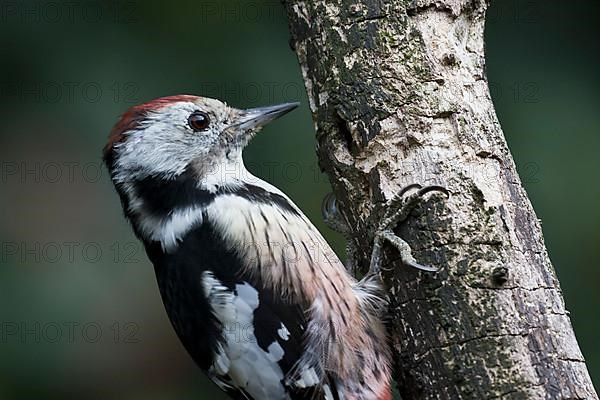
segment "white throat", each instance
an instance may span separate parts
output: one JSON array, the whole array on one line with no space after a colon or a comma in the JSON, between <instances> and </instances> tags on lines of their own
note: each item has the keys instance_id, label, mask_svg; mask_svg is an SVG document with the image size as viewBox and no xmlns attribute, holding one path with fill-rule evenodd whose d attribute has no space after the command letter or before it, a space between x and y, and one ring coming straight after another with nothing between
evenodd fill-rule
<instances>
[{"instance_id":1,"label":"white throat","mask_svg":"<svg viewBox=\"0 0 600 400\"><path fill-rule=\"evenodd\" d=\"M201 173L197 174L201 177L199 181L199 187L214 193L220 188L225 187L238 187L247 184L264 187L265 182L251 173L245 166L240 149L238 154L223 158L221 162L207 167L201 166Z\"/></svg>"}]
</instances>

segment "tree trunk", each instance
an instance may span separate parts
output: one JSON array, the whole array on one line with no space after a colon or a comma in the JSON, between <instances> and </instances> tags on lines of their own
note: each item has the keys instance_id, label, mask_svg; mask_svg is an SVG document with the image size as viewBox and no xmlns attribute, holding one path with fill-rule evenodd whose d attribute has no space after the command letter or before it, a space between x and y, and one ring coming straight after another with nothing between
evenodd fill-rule
<instances>
[{"instance_id":1,"label":"tree trunk","mask_svg":"<svg viewBox=\"0 0 600 400\"><path fill-rule=\"evenodd\" d=\"M350 225L359 265L368 266L377 218L382 214L384 203L408 183L435 184L446 187L452 193L449 199L434 195L397 230L411 245L417 261L442 268L437 274L425 273L400 265L396 251L387 249L389 271L383 276L391 299L390 333L394 354L395 378L404 399L526 399L597 399L565 307L559 284L545 248L539 222L523 188L493 108L485 74L483 33L487 3L481 0L284 0L291 26L292 45L297 52L317 129L318 153L321 167L326 171Z\"/></svg>"}]
</instances>

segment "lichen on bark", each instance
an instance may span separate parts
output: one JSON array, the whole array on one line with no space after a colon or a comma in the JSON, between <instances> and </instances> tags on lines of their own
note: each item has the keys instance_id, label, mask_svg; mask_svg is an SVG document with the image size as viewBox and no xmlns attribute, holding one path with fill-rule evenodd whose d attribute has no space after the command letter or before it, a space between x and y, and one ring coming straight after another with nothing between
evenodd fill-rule
<instances>
[{"instance_id":1,"label":"lichen on bark","mask_svg":"<svg viewBox=\"0 0 600 400\"><path fill-rule=\"evenodd\" d=\"M321 167L327 173L348 220L360 265L368 266L376 222L387 200L403 187L412 183L444 185L452 194L448 200L433 196L397 230L411 245L418 262L442 267L438 274L425 274L400 265L393 250L388 252L389 271L384 277L391 301L389 326L395 358L395 378L404 399L504 398L593 399L597 398L571 326L558 283L544 245L540 226L519 179L492 104L485 73L483 32L487 2L479 0L284 0L289 17L293 46L298 56L316 126L317 150Z\"/></svg>"}]
</instances>

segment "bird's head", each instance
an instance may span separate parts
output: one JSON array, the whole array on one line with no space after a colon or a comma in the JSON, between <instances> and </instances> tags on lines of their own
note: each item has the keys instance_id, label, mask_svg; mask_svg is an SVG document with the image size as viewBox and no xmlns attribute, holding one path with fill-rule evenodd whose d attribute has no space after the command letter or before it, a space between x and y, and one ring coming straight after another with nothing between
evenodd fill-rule
<instances>
[{"instance_id":1,"label":"bird's head","mask_svg":"<svg viewBox=\"0 0 600 400\"><path fill-rule=\"evenodd\" d=\"M143 179L147 177L166 179L173 179L185 172L194 174L200 180L220 167L233 168L243 168L241 152L249 141L262 126L297 107L299 103L288 103L272 106L242 110L231 107L225 103L215 99L188 95L180 95L160 98L131 108L123 114L111 132L108 143L104 150L104 159L115 182L123 182L133 179Z\"/></svg>"}]
</instances>

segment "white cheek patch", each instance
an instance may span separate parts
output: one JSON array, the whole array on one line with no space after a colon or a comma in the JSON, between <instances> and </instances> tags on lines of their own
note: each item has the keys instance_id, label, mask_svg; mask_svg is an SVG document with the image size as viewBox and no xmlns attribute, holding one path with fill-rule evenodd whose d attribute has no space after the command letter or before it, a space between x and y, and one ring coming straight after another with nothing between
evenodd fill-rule
<instances>
[{"instance_id":1,"label":"white cheek patch","mask_svg":"<svg viewBox=\"0 0 600 400\"><path fill-rule=\"evenodd\" d=\"M216 317L224 327L223 334L225 342L217 352L212 366L208 374L221 384L226 380L228 384L241 389L256 399L285 399L287 396L282 382L284 375L278 363L284 356L284 350L276 341L268 347L268 352L262 349L258 344L254 331L253 313L259 307L259 300L258 291L247 282L237 285L235 293L226 288L211 272L205 271L202 276L202 281L205 293ZM219 376L228 375L229 379L219 380Z\"/></svg>"},{"instance_id":2,"label":"white cheek patch","mask_svg":"<svg viewBox=\"0 0 600 400\"><path fill-rule=\"evenodd\" d=\"M121 172L115 177L118 182L124 182L133 177L154 176L175 176L181 174L187 167L191 161L200 156L199 150L203 148L195 143L187 125L187 120L190 114L197 109L196 104L189 102L182 102L149 112L138 128L130 131L126 141L114 146L118 153L116 170Z\"/></svg>"}]
</instances>

